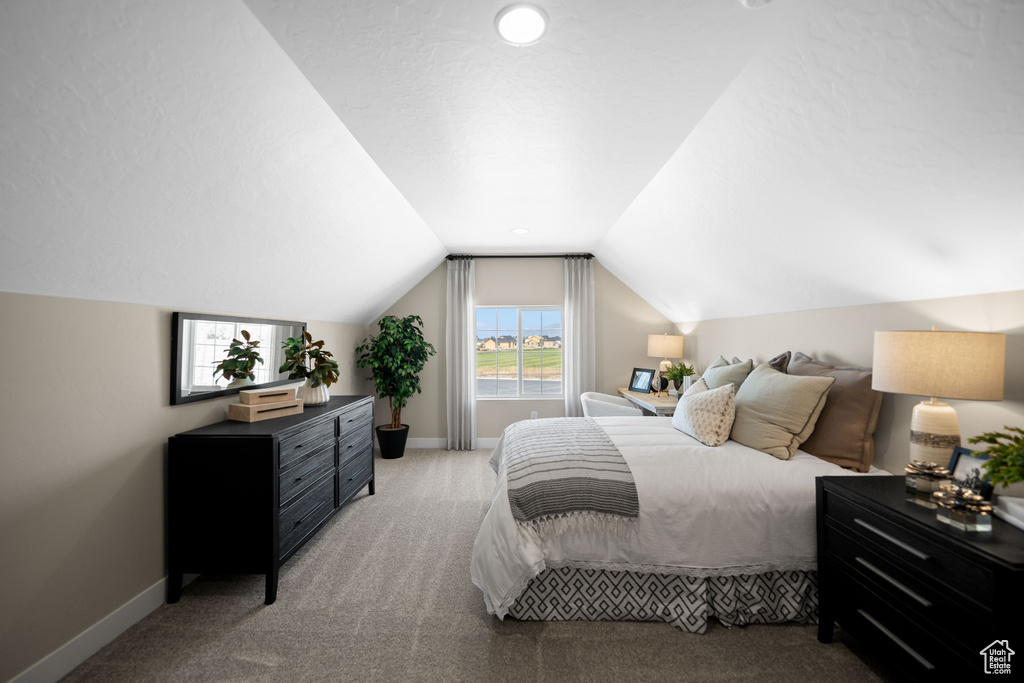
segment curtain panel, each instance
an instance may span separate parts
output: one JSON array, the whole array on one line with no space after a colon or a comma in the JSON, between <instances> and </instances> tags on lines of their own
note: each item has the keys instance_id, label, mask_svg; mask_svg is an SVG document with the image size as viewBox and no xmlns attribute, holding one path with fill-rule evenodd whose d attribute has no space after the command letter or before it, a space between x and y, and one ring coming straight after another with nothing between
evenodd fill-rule
<instances>
[{"instance_id":1,"label":"curtain panel","mask_svg":"<svg viewBox=\"0 0 1024 683\"><path fill-rule=\"evenodd\" d=\"M589 258L567 257L564 262L565 296L563 322L562 378L565 397L565 416L570 417L582 417L583 413L580 397L582 393L595 390L596 381L595 306L595 286L593 260Z\"/></svg>"},{"instance_id":2,"label":"curtain panel","mask_svg":"<svg viewBox=\"0 0 1024 683\"><path fill-rule=\"evenodd\" d=\"M459 258L447 261L446 370L447 434L447 450L474 450L476 446L476 353L475 316L475 275L474 260L467 258Z\"/></svg>"}]
</instances>

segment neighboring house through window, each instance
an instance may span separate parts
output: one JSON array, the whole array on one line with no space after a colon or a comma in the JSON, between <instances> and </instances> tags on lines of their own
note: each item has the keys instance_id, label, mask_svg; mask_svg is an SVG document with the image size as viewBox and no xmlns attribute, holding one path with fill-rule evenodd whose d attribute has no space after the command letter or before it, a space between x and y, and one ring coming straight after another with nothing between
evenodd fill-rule
<instances>
[{"instance_id":1,"label":"neighboring house through window","mask_svg":"<svg viewBox=\"0 0 1024 683\"><path fill-rule=\"evenodd\" d=\"M478 398L510 398L540 396L562 397L562 308L554 306L517 307L476 307L476 366Z\"/></svg>"}]
</instances>

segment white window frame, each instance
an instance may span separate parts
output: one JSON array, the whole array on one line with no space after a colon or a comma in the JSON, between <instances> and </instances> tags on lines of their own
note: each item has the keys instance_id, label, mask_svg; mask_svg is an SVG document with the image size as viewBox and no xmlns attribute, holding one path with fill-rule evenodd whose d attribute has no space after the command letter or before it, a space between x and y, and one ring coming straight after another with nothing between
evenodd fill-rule
<instances>
[{"instance_id":1,"label":"white window frame","mask_svg":"<svg viewBox=\"0 0 1024 683\"><path fill-rule=\"evenodd\" d=\"M523 358L523 344L522 313L524 309L534 311L556 310L562 314L562 325L559 335L564 343L564 305L515 305L493 304L491 305L475 305L474 310L474 327L476 318L476 312L480 309L516 309L517 325L516 333L517 345L517 396L476 396L477 401L513 400L557 400L564 401L564 377L560 380L561 392L557 394L523 394L524 381L523 372L524 365ZM473 354L477 353L475 346L476 338L474 333L474 342ZM560 349L564 357L564 344Z\"/></svg>"}]
</instances>

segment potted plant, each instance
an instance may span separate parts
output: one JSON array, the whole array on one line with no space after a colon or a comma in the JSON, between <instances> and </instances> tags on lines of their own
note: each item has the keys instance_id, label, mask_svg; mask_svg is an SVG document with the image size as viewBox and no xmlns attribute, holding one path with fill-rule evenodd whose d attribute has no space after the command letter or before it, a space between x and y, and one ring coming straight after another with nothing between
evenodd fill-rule
<instances>
[{"instance_id":1,"label":"potted plant","mask_svg":"<svg viewBox=\"0 0 1024 683\"><path fill-rule=\"evenodd\" d=\"M303 400L304 405L321 405L327 403L330 396L328 388L339 379L339 365L333 358L332 353L323 349L324 340L313 341L312 337L306 330L301 337L288 339L281 345L285 352L285 361L279 368L280 373L289 372L288 379L306 379L305 383L298 389L297 397Z\"/></svg>"},{"instance_id":2,"label":"potted plant","mask_svg":"<svg viewBox=\"0 0 1024 683\"><path fill-rule=\"evenodd\" d=\"M259 340L252 341L249 331L242 330L241 335L245 341L233 338L229 347L225 352L228 356L217 365L213 373L215 380L219 371L224 379L229 380L228 388L252 385L255 379L254 370L257 362L263 365L264 361L258 352Z\"/></svg>"},{"instance_id":3,"label":"potted plant","mask_svg":"<svg viewBox=\"0 0 1024 683\"><path fill-rule=\"evenodd\" d=\"M409 429L408 425L401 423L401 410L413 394L421 392L419 376L429 357L436 353L434 347L424 339L421 327L424 321L418 316L411 315L403 318L389 314L379 321L380 333L363 341L356 351L361 354L357 361L358 368L370 368L372 375L367 381L374 380L379 397L388 399L391 412L391 421L389 425L378 425L376 429L382 458L399 458L403 455Z\"/></svg>"},{"instance_id":4,"label":"potted plant","mask_svg":"<svg viewBox=\"0 0 1024 683\"><path fill-rule=\"evenodd\" d=\"M664 377L669 380L673 381L674 387L678 391L682 385L684 392L689 386L695 373L693 366L689 366L682 362L677 365L670 364L664 373Z\"/></svg>"},{"instance_id":5,"label":"potted plant","mask_svg":"<svg viewBox=\"0 0 1024 683\"><path fill-rule=\"evenodd\" d=\"M993 486L1000 483L1005 487L1011 484L1024 481L1024 430L1008 426L1004 427L1010 434L996 432L986 433L969 439L969 444L982 443L990 444L985 449L974 453L975 456L987 455L988 459L983 465Z\"/></svg>"}]
</instances>

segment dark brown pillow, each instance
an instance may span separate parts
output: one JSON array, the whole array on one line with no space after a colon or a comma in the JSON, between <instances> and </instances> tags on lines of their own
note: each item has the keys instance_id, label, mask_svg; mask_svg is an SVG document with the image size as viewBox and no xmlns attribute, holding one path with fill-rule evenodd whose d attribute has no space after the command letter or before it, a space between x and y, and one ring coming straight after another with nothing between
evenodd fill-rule
<instances>
[{"instance_id":1,"label":"dark brown pillow","mask_svg":"<svg viewBox=\"0 0 1024 683\"><path fill-rule=\"evenodd\" d=\"M872 377L871 368L833 366L813 359L798 351L793 356L788 366L788 374L810 376L830 376L836 379L830 390L813 432L807 440L800 446L801 450L843 467L862 472L868 472L874 457L874 444L873 435L876 429L883 393L871 389Z\"/></svg>"}]
</instances>

